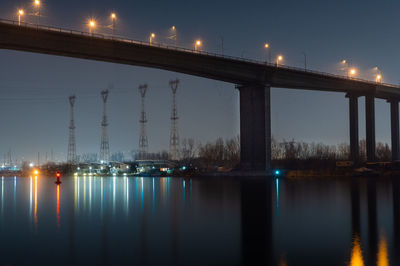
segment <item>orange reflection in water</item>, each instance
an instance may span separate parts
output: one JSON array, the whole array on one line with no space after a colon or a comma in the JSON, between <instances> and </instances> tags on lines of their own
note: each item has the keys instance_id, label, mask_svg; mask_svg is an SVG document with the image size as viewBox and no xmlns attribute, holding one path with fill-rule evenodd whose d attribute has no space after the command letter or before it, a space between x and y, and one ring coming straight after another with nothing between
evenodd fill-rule
<instances>
[{"instance_id":1,"label":"orange reflection in water","mask_svg":"<svg viewBox=\"0 0 400 266\"><path fill-rule=\"evenodd\" d=\"M388 256L387 243L385 236L381 236L379 243L377 261L377 265L380 266L388 266L389 264Z\"/></svg>"},{"instance_id":2,"label":"orange reflection in water","mask_svg":"<svg viewBox=\"0 0 400 266\"><path fill-rule=\"evenodd\" d=\"M56 211L57 215L57 226L59 229L60 225L60 186L61 185L57 184L57 207Z\"/></svg>"},{"instance_id":3,"label":"orange reflection in water","mask_svg":"<svg viewBox=\"0 0 400 266\"><path fill-rule=\"evenodd\" d=\"M34 179L34 223L36 229L37 227L37 203L38 189L38 185L37 176L35 176Z\"/></svg>"},{"instance_id":4,"label":"orange reflection in water","mask_svg":"<svg viewBox=\"0 0 400 266\"><path fill-rule=\"evenodd\" d=\"M361 247L359 235L355 235L354 239L353 240L352 254L351 255L350 266L364 266L364 264Z\"/></svg>"}]
</instances>

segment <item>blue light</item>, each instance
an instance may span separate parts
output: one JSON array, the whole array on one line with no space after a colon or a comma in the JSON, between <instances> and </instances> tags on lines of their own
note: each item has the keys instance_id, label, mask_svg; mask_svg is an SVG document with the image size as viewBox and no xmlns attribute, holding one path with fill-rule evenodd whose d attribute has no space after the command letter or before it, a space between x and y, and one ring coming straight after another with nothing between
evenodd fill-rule
<instances>
[{"instance_id":1,"label":"blue light","mask_svg":"<svg viewBox=\"0 0 400 266\"><path fill-rule=\"evenodd\" d=\"M280 173L280 171L279 170L275 170L275 175L279 175Z\"/></svg>"}]
</instances>

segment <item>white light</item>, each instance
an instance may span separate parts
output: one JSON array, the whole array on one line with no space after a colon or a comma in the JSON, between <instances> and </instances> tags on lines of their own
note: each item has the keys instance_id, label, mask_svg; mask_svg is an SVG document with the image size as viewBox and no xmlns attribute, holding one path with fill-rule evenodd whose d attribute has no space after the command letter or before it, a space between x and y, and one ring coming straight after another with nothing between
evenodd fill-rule
<instances>
[{"instance_id":1,"label":"white light","mask_svg":"<svg viewBox=\"0 0 400 266\"><path fill-rule=\"evenodd\" d=\"M35 164L31 162L29 165L29 167L33 167L34 165Z\"/></svg>"}]
</instances>

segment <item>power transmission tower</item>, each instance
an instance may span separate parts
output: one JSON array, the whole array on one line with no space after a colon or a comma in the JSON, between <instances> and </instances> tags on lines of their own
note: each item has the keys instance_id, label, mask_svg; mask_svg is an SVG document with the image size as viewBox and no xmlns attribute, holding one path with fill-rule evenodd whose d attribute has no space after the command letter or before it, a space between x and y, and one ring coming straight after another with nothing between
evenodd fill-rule
<instances>
[{"instance_id":1,"label":"power transmission tower","mask_svg":"<svg viewBox=\"0 0 400 266\"><path fill-rule=\"evenodd\" d=\"M67 160L69 164L76 164L76 151L75 132L74 113L74 107L75 99L76 99L75 95L73 95L69 97L70 109L70 119L69 134L69 138L68 151Z\"/></svg>"},{"instance_id":2,"label":"power transmission tower","mask_svg":"<svg viewBox=\"0 0 400 266\"><path fill-rule=\"evenodd\" d=\"M146 132L146 125L147 121L145 109L145 98L147 90L147 84L145 84L139 86L139 90L141 97L141 109L142 107L140 121L139 121L141 125L141 130L139 142L139 159L145 159L146 155L148 152L148 140Z\"/></svg>"},{"instance_id":3,"label":"power transmission tower","mask_svg":"<svg viewBox=\"0 0 400 266\"><path fill-rule=\"evenodd\" d=\"M179 80L177 79L175 80L171 80L169 83L172 90L173 96L172 107L171 120L171 124L170 145L170 159L173 160L178 160L180 159L179 148L179 144L178 123L178 118L177 111L176 96L177 88L178 90Z\"/></svg>"},{"instance_id":4,"label":"power transmission tower","mask_svg":"<svg viewBox=\"0 0 400 266\"><path fill-rule=\"evenodd\" d=\"M106 106L109 90L105 90L101 92L101 94L103 101L104 106L103 107L103 112L102 129L101 145L100 152L100 159L103 163L105 162L109 162L110 156L109 145L109 141L107 132L107 128L108 124L106 112Z\"/></svg>"}]
</instances>

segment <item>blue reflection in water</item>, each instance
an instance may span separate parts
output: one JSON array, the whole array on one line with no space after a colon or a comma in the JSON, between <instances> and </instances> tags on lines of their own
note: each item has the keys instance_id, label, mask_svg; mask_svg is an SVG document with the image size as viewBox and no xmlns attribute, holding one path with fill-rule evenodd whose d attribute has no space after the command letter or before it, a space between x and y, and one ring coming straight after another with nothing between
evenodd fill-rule
<instances>
[{"instance_id":1,"label":"blue reflection in water","mask_svg":"<svg viewBox=\"0 0 400 266\"><path fill-rule=\"evenodd\" d=\"M192 179L190 179L190 204L192 204Z\"/></svg>"},{"instance_id":2,"label":"blue reflection in water","mask_svg":"<svg viewBox=\"0 0 400 266\"><path fill-rule=\"evenodd\" d=\"M185 180L183 178L182 182L183 180L183 206L185 206L186 198Z\"/></svg>"},{"instance_id":3,"label":"blue reflection in water","mask_svg":"<svg viewBox=\"0 0 400 266\"><path fill-rule=\"evenodd\" d=\"M141 181L141 209L143 213L144 210L144 181L142 176Z\"/></svg>"},{"instance_id":4,"label":"blue reflection in water","mask_svg":"<svg viewBox=\"0 0 400 266\"><path fill-rule=\"evenodd\" d=\"M113 176L113 187L112 185L113 193L113 213L115 213L115 206L116 202L115 204L116 190L116 176Z\"/></svg>"},{"instance_id":5,"label":"blue reflection in water","mask_svg":"<svg viewBox=\"0 0 400 266\"><path fill-rule=\"evenodd\" d=\"M4 213L4 177L2 177L1 188L1 207L2 205L1 210L3 216Z\"/></svg>"},{"instance_id":6,"label":"blue reflection in water","mask_svg":"<svg viewBox=\"0 0 400 266\"><path fill-rule=\"evenodd\" d=\"M277 177L275 181L276 183L276 210L278 216L279 214L279 180Z\"/></svg>"},{"instance_id":7,"label":"blue reflection in water","mask_svg":"<svg viewBox=\"0 0 400 266\"><path fill-rule=\"evenodd\" d=\"M152 212L154 212L155 206L155 179L153 176L152 181Z\"/></svg>"},{"instance_id":8,"label":"blue reflection in water","mask_svg":"<svg viewBox=\"0 0 400 266\"><path fill-rule=\"evenodd\" d=\"M14 199L13 203L14 207L14 214L16 210L16 190L17 192L16 188L17 190L16 184L17 180L15 179L17 179L15 175L14 178Z\"/></svg>"}]
</instances>

